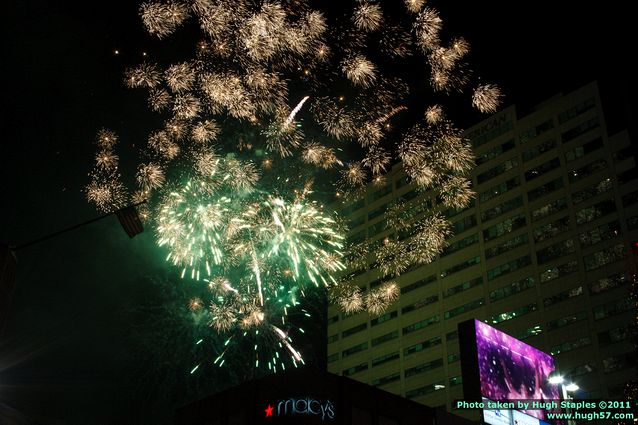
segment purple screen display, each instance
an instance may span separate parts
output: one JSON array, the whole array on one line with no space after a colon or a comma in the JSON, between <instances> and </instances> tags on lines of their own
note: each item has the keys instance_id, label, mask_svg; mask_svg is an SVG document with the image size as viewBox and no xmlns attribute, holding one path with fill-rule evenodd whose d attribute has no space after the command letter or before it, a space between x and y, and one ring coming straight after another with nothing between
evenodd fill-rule
<instances>
[{"instance_id":1,"label":"purple screen display","mask_svg":"<svg viewBox=\"0 0 638 425\"><path fill-rule=\"evenodd\" d=\"M523 399L554 400L560 400L558 385L549 384L548 379L550 374L555 368L554 360L551 356L480 321L475 320L480 382L482 395L488 399L501 401ZM540 419L545 419L545 410L531 410L524 412Z\"/></svg>"}]
</instances>

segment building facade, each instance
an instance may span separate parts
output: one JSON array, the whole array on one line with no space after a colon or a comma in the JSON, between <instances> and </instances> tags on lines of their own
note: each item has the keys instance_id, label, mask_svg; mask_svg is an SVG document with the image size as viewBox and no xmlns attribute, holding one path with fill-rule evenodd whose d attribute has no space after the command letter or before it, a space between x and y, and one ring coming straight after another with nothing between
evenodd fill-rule
<instances>
[{"instance_id":1,"label":"building facade","mask_svg":"<svg viewBox=\"0 0 638 425\"><path fill-rule=\"evenodd\" d=\"M331 305L328 316L328 370L431 406L445 406L449 411L452 401L463 398L457 323L475 317L555 356L560 372L579 384L584 392L578 396L596 398L621 397L625 381L636 376L631 330L633 304L628 297L636 263L635 243L638 239L638 171L627 131L608 136L597 84L593 83L569 94L553 97L525 116L518 117L513 105L465 131L474 146L477 165L471 176L477 199L465 210L444 210L453 224L454 234L444 252L432 263L415 268L393 279L401 288L401 297L380 317L362 313L346 315ZM437 204L437 200L413 188L399 165L389 173L387 186L369 188L365 197L341 206L350 223L349 242L368 239L374 246L393 232L384 226L384 212L394 201L403 200L408 208L419 203ZM365 291L380 285L383 281L371 255L368 269L355 271L357 282Z\"/></svg>"}]
</instances>

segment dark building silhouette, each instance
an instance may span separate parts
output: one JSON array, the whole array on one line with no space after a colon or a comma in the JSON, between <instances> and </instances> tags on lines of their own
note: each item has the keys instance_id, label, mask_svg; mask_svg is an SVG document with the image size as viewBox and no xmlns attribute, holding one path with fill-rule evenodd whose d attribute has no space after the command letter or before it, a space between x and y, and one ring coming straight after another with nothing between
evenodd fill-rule
<instances>
[{"instance_id":1,"label":"dark building silhouette","mask_svg":"<svg viewBox=\"0 0 638 425\"><path fill-rule=\"evenodd\" d=\"M347 378L309 368L303 368L266 376L205 398L180 408L176 414L175 425L182 425L274 425L311 424L334 425L364 424L387 425L424 425L428 424L453 425L463 425L472 423L462 418L448 413L443 410L429 407Z\"/></svg>"}]
</instances>

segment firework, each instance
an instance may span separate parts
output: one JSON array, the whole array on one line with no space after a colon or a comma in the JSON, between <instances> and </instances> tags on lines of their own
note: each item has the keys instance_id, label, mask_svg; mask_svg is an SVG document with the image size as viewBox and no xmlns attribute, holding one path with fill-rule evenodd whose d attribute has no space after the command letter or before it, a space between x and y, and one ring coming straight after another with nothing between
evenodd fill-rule
<instances>
[{"instance_id":1,"label":"firework","mask_svg":"<svg viewBox=\"0 0 638 425\"><path fill-rule=\"evenodd\" d=\"M484 84L476 88L472 96L472 104L480 111L484 113L491 113L495 112L500 104L500 99L502 96L500 89L496 86L492 84Z\"/></svg>"},{"instance_id":2,"label":"firework","mask_svg":"<svg viewBox=\"0 0 638 425\"><path fill-rule=\"evenodd\" d=\"M383 18L381 7L377 4L373 4L363 3L356 8L352 19L356 28L366 31L374 31L378 29L382 22Z\"/></svg>"},{"instance_id":3,"label":"firework","mask_svg":"<svg viewBox=\"0 0 638 425\"><path fill-rule=\"evenodd\" d=\"M140 13L144 25L149 33L155 35L160 38L162 38L174 32L189 16L187 8L182 4L175 2L169 3L143 3L140 8Z\"/></svg>"},{"instance_id":4,"label":"firework","mask_svg":"<svg viewBox=\"0 0 638 425\"><path fill-rule=\"evenodd\" d=\"M433 105L428 107L425 113L426 122L431 125L434 125L442 121L444 117L444 113L441 105Z\"/></svg>"},{"instance_id":5,"label":"firework","mask_svg":"<svg viewBox=\"0 0 638 425\"><path fill-rule=\"evenodd\" d=\"M360 54L346 59L342 64L342 70L348 79L358 86L364 87L368 87L377 79L377 72L375 64Z\"/></svg>"},{"instance_id":6,"label":"firework","mask_svg":"<svg viewBox=\"0 0 638 425\"><path fill-rule=\"evenodd\" d=\"M343 17L329 20L309 2L200 0L144 2L138 11L148 33L161 39L172 34L189 19L203 31L193 55L163 66L145 62L124 72L127 87L147 89L149 109L165 114L163 125L151 132L139 155L132 200L146 200L142 214L156 230L158 243L184 278L208 282L205 293L194 294L186 304L197 323L205 323L208 331L228 335L226 345L253 341L279 347L266 356L254 345L254 360L273 369L284 367L280 356L288 356L294 365L302 361L300 353L292 346L288 316L318 286L340 295L332 300L347 312L364 311L379 315L398 295L396 283L389 283L365 293L348 278L340 278L348 270L365 269L375 256L383 275L399 275L416 263L430 262L444 246L450 223L424 206L408 210L404 204L393 205L386 214L387 229L394 231L371 256L369 240L344 249L341 224L309 188L314 181L323 192L333 184L337 197L348 201L366 194L367 183L377 188L390 183L384 174L399 159L409 181L423 191L430 190L447 207L465 206L473 196L467 176L473 165L471 146L443 113L444 95L464 90L473 76L464 62L470 43L460 37L445 40L440 13L422 0L404 0L405 8L384 8L381 2L360 1ZM95 164L85 196L101 210L110 212L127 204L128 196L120 175L116 135L103 129L98 136ZM383 66L410 56L421 56L425 78L438 98L406 132L396 126L409 104L411 88L400 66ZM497 109L501 95L497 86L483 83L474 90L471 102L484 113ZM224 364L226 347L214 363Z\"/></svg>"}]
</instances>

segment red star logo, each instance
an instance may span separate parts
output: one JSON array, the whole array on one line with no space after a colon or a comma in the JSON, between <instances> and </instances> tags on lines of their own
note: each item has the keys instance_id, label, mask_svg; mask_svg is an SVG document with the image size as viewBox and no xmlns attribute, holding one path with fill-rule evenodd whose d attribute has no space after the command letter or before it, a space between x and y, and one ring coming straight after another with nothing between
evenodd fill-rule
<instances>
[{"instance_id":1,"label":"red star logo","mask_svg":"<svg viewBox=\"0 0 638 425\"><path fill-rule=\"evenodd\" d=\"M273 416L272 411L273 413L273 407L269 405L268 406L265 410L266 416L266 417Z\"/></svg>"}]
</instances>

